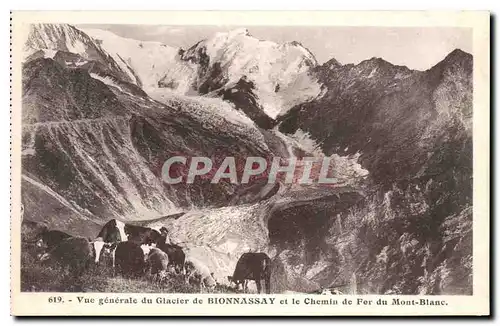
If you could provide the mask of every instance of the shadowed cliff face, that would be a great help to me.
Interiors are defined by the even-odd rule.
[[[471,223],[472,193],[472,56],[457,49],[434,67],[424,72],[411,71],[404,67],[394,66],[380,59],[372,59],[359,64],[342,66],[333,61],[318,68],[315,72],[324,85],[323,96],[294,108],[279,119],[281,132],[293,133],[298,129],[309,133],[326,153],[360,153],[360,164],[370,172],[371,180],[367,185],[367,195],[364,200],[351,207],[348,213],[340,213],[337,226],[332,227],[326,241],[339,260],[335,269],[340,273],[333,278],[321,276],[331,272],[320,272],[316,278],[323,284],[353,284],[356,277],[357,291],[372,293],[470,294],[472,290],[472,252]]]
[[[275,258],[273,262],[276,268],[274,276],[277,282],[275,286],[277,292],[288,290],[311,292],[322,286],[329,286],[342,270],[340,263],[339,253],[330,244],[331,229],[337,227],[341,214],[346,213],[350,207],[355,206],[363,197],[361,193],[346,190],[338,190],[337,193],[322,198],[288,203],[284,205],[276,205],[268,216],[269,243]]]
[[[275,126],[275,121],[265,113],[258,101],[258,98],[253,91],[255,87],[253,82],[247,80],[245,76],[244,76],[233,86],[218,91],[218,95],[224,100],[233,103],[237,109],[242,111],[256,123],[260,127],[264,129],[270,129]]]
[[[467,141],[471,136],[472,91],[472,56],[457,49],[436,66],[425,72],[411,71],[405,67],[395,66],[381,59],[374,58],[363,62],[355,66],[351,64],[343,66],[328,62],[315,70],[317,77],[323,84],[323,95],[312,101],[296,106],[279,119],[281,132],[292,133],[299,129],[309,132],[326,153],[349,154],[361,152],[360,161],[364,168],[368,169],[377,182],[384,182],[426,174],[421,168],[429,165],[429,157],[442,151],[443,142],[448,146],[458,146],[444,152],[450,152],[447,163],[451,166],[470,166],[470,157],[465,156],[471,152],[466,151]],[[459,150],[465,153],[460,155]]]

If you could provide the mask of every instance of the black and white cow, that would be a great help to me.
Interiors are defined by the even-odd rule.
[[[99,233],[93,242],[95,254],[95,263],[99,263],[101,256],[103,250],[105,246],[108,246],[108,251],[110,250],[109,246],[112,244],[129,240],[125,232],[125,223],[116,219],[112,219],[105,224],[101,229]]]
[[[235,283],[238,288],[241,283],[245,292],[247,291],[247,280],[253,280],[256,282],[258,293],[261,293],[262,288],[261,281],[263,280],[265,283],[266,294],[270,294],[271,265],[271,261],[267,254],[263,253],[245,253],[239,258],[234,272],[232,276],[228,276],[228,280]]]
[[[149,245],[156,244],[159,240],[161,236],[159,232],[151,228],[127,224],[116,219],[112,219],[105,224],[93,242],[96,254],[95,257],[95,261],[97,264],[100,260],[102,251],[104,247],[108,248],[108,252],[110,244],[129,241],[140,246],[144,244]]]
[[[105,224],[101,229],[99,233],[96,238],[101,238],[103,242],[108,243],[112,243],[126,241],[129,239],[125,231],[125,223],[116,219],[112,219]]]

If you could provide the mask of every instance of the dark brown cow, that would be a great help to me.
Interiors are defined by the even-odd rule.
[[[73,277],[80,277],[87,267],[88,268],[93,259],[94,253],[92,244],[85,238],[81,237],[70,237],[60,241],[60,243],[50,251],[41,256],[40,261],[55,261],[63,267],[69,267],[69,270]]]
[[[121,275],[128,277],[138,277],[144,275],[146,268],[145,257],[145,253],[141,247],[141,246],[134,242],[127,241],[125,242],[121,242],[116,245],[116,248],[113,253],[114,259],[115,273]]]
[[[57,247],[61,242],[62,241],[71,237],[73,237],[72,236],[64,232],[57,230],[44,230],[39,236],[36,245],[38,248],[42,248],[46,250],[46,251],[50,251]]]
[[[262,288],[261,281],[265,282],[266,293],[269,294],[270,292],[271,265],[271,261],[267,254],[263,253],[244,253],[238,261],[233,275],[228,277],[228,280],[235,283],[238,288],[239,284],[243,284],[243,288],[246,293],[247,289],[247,280],[253,280],[256,282],[258,293],[261,293]]]
[[[169,265],[173,266],[178,274],[183,272],[186,258],[185,254],[180,246],[172,244],[165,243],[165,239],[163,236],[160,241],[157,243],[157,247],[167,254],[169,259]]]
[[[134,242],[140,245],[145,244],[149,245],[156,244],[160,241],[161,235],[158,231],[148,227],[136,226],[138,225],[125,224],[124,230],[127,235],[129,241]]]

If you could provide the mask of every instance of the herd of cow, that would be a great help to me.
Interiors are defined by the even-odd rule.
[[[214,288],[217,284],[214,275],[204,263],[192,256],[181,247],[170,242],[168,231],[164,226],[158,230],[150,228],[126,223],[114,219],[107,222],[94,239],[72,236],[64,232],[43,227],[38,231],[34,241],[39,251],[37,257],[42,262],[54,262],[68,268],[73,278],[79,278],[91,265],[100,264],[104,261],[111,261],[113,275],[119,275],[129,278],[135,278],[150,274],[154,280],[161,281],[173,273],[183,276],[186,284],[196,284],[201,291]],[[270,293],[271,266],[271,259],[264,253],[245,253],[239,258],[233,276],[228,276],[228,280],[237,290],[241,284],[245,293],[249,279],[255,281],[260,294],[262,289],[261,282],[264,281],[266,293]]]

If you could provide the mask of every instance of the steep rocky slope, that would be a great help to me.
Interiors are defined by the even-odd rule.
[[[349,283],[354,274],[357,278],[358,291],[382,293],[407,293],[458,294],[471,293],[472,261],[471,209],[472,203],[472,56],[456,49],[435,66],[424,72],[414,71],[374,58],[355,65],[341,65],[333,60],[315,70],[316,75],[323,84],[324,91],[322,96],[294,108],[280,118],[280,130],[287,133],[306,132],[327,153],[358,154],[360,164],[369,171],[372,180],[366,198],[337,219],[339,223],[332,223],[327,240],[339,259],[336,268],[339,274],[332,282],[339,284]]]
[[[383,182],[425,174],[421,169],[428,161],[437,159],[429,156],[440,151],[444,141],[467,145],[466,139],[471,137],[472,87],[472,56],[457,49],[434,67],[424,72],[410,70],[405,67],[395,66],[381,59],[375,58],[364,61],[358,65],[341,65],[329,62],[316,69],[316,74],[324,89],[324,94],[316,99],[297,106],[280,118],[280,130],[287,133],[292,133],[299,129],[310,134],[326,153],[348,154],[361,153],[360,163],[371,172],[377,181]],[[458,166],[466,165],[470,157],[456,155]],[[455,166],[452,161],[442,163]],[[466,156],[468,151],[461,151]]]

